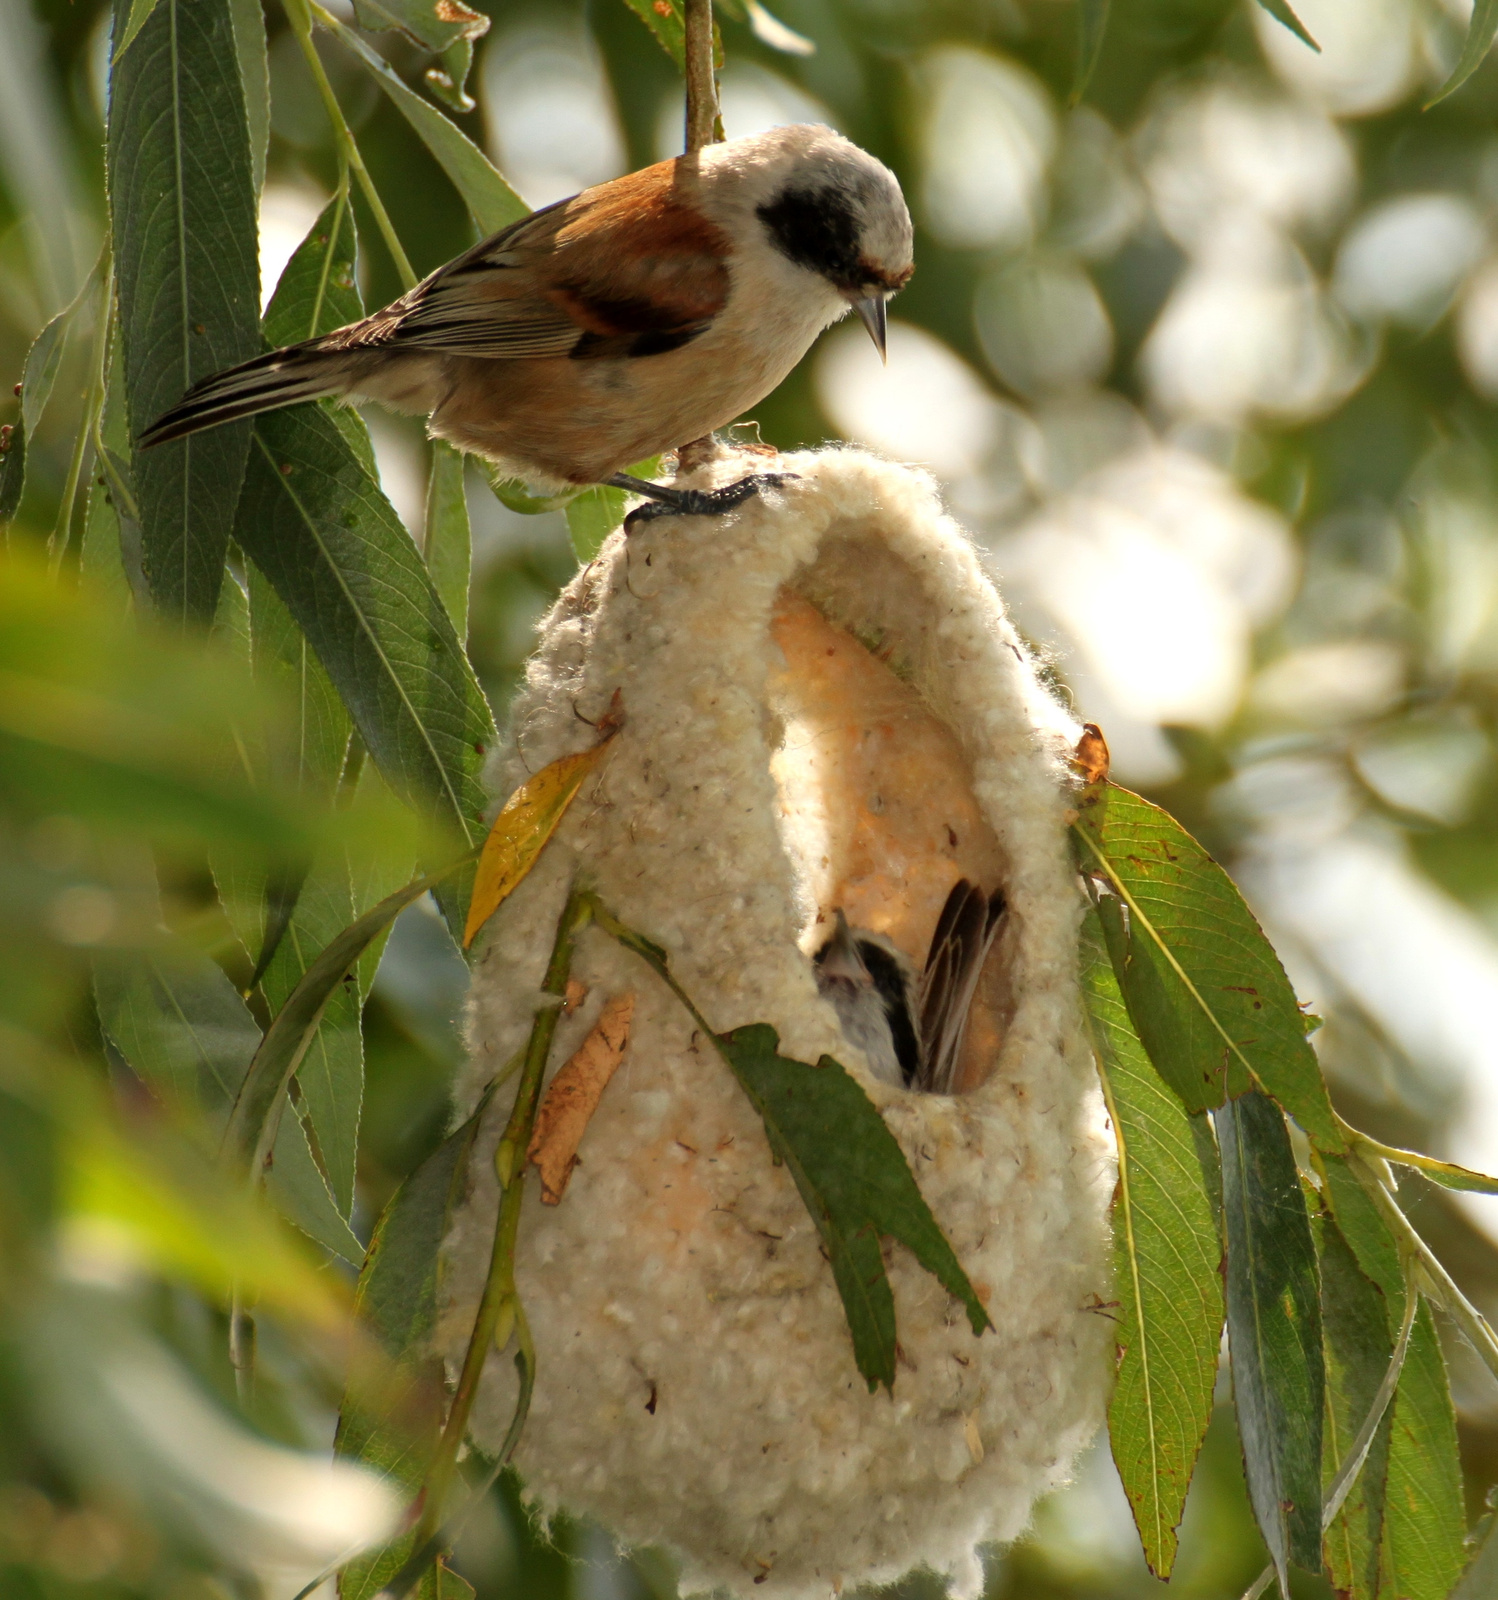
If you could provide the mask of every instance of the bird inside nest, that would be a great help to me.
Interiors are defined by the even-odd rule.
[[[955,1093],[968,1020],[980,977],[1006,908],[1002,892],[987,894],[964,878],[953,886],[938,921],[924,969],[920,971],[890,939],[866,929],[850,927],[840,907],[835,912],[835,932],[814,957],[818,990],[833,1004],[845,1036],[862,1050],[875,1077],[891,1084],[930,1093]]]
[[[393,303],[356,323],[203,378],[139,436],[143,448],[268,410],[328,397],[375,400],[399,411],[429,415],[429,433],[493,461],[501,472],[552,494],[605,482],[644,495],[656,510],[702,514],[729,509],[775,478],[759,474],[711,492],[647,483],[622,469],[702,438],[745,413],[783,380],[826,326],[854,310],[884,356],[887,298],[906,284],[913,270],[911,220],[897,180],[883,164],[823,125],[795,125],[708,147],[599,185],[528,215],[442,267]]]

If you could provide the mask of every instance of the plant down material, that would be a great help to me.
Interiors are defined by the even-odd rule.
[[[514,1271],[538,1354],[535,1397],[515,1461],[539,1507],[591,1513],[631,1543],[664,1542],[682,1557],[684,1591],[719,1585],[747,1595],[812,1596],[930,1565],[970,1596],[982,1586],[976,1546],[1018,1534],[1037,1495],[1062,1480],[1102,1419],[1110,1345],[1107,1213],[1112,1155],[1076,1000],[1079,893],[1066,845],[1067,754],[1079,731],[1043,690],[967,538],[942,514],[928,478],[858,451],[786,457],[793,482],[724,519],[665,518],[611,538],[549,615],[490,779],[505,795],[546,763],[589,745],[618,691],[625,722],[534,870],[492,918],[474,978],[469,1104],[525,1040],[556,918],[574,876],[668,955],[671,973],[717,1031],[769,1023],[787,1058],[841,1061],[882,1115],[995,1327],[976,1338],[962,1306],[898,1244],[884,1243],[900,1338],[893,1392],[872,1394],[858,1370],[835,1280],[790,1173],[773,1163],[763,1124],[714,1048],[649,966],[594,925],[579,937],[573,970],[589,995],[557,1028],[553,1069],[577,1050],[614,997],[636,995],[628,1048],[584,1130],[566,1195],[553,1207],[528,1193]],[[817,989],[811,959],[838,910],[920,958],[949,887],[963,875],[1004,890],[1010,910],[975,1006],[956,1097],[921,1095],[875,1081]],[[461,1358],[492,1239],[495,1189],[487,1160],[450,1234],[438,1337],[450,1362]],[[515,1380],[509,1359],[492,1355],[473,1417],[476,1442],[493,1450],[510,1422]],[[743,458],[716,461],[693,480],[708,486],[743,475]],[[478,1149],[492,1150],[504,1114],[495,1104]]]

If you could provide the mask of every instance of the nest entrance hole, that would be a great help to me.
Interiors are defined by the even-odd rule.
[[[921,971],[939,916],[952,886],[965,877],[987,892],[1004,887],[1005,855],[974,794],[971,768],[955,733],[932,710],[906,669],[898,636],[860,637],[834,622],[799,590],[785,586],[778,595],[770,630],[785,662],[770,678],[770,702],[781,732],[771,765],[777,788],[781,839],[794,870],[802,919],[801,946],[809,956],[829,938],[839,908],[853,926],[884,935]],[[978,1088],[992,1072],[1014,1010],[1012,983],[1014,928],[1006,925],[990,953],[973,1002],[956,1081],[958,1093]]]

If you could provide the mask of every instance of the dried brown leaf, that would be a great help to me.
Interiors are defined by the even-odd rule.
[[[634,1003],[633,992],[609,999],[597,1024],[571,1058],[556,1073],[541,1104],[526,1157],[539,1169],[543,1203],[556,1206],[561,1200],[577,1158],[577,1149],[606,1087],[627,1049]]]
[[[1109,777],[1110,757],[1107,744],[1101,730],[1097,725],[1089,723],[1084,725],[1082,734],[1075,747],[1072,760],[1075,768],[1086,784],[1090,785]]]

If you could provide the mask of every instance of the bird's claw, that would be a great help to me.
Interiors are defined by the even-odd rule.
[[[676,489],[665,486],[653,486],[658,495],[633,509],[623,521],[626,534],[638,524],[664,516],[688,515],[699,516],[721,515],[735,508],[764,489],[776,487],[796,479],[797,475],[788,473],[765,473],[751,475],[715,490]]]

